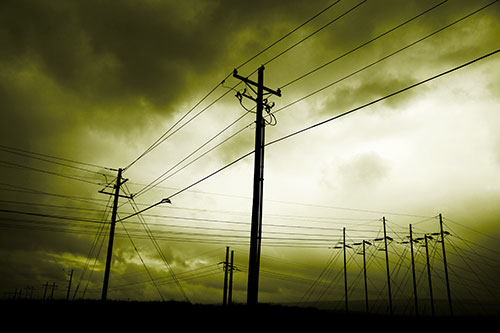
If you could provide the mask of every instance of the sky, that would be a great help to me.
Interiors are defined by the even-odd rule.
[[[442,214],[446,232],[453,294],[457,299],[492,295],[488,277],[498,273],[498,262],[489,262],[498,252],[500,208],[500,112],[500,61],[498,53],[339,118],[335,117],[498,50],[500,42],[500,8],[497,1],[434,0],[334,1],[228,1],[224,0],[44,1],[2,1],[0,11],[0,168],[0,253],[2,297],[10,297],[19,291],[41,299],[45,284],[57,284],[54,297],[65,298],[71,272],[73,297],[100,298],[112,201],[110,193],[119,167],[124,169],[125,186],[119,202],[117,227],[108,297],[114,299],[165,300],[218,303],[222,300],[223,266],[227,245],[235,252],[234,301],[245,303],[252,196],[253,155],[237,160],[254,150],[254,102],[248,98],[237,99],[236,93],[255,94],[232,74],[235,68],[240,75],[256,81],[256,70],[263,64],[265,87],[281,91],[281,96],[266,95],[273,115],[266,128],[263,235],[259,300],[266,302],[332,302],[343,299],[342,250],[336,249],[346,228],[351,300],[363,299],[362,265],[358,242],[370,241],[371,299],[385,299],[385,255],[373,240],[381,237],[384,217],[391,237],[390,248],[392,278],[401,299],[411,299],[407,237],[410,223],[418,237],[440,231],[438,215]],[[441,245],[434,235],[432,265],[439,297],[445,299]],[[425,274],[425,254],[419,243],[418,274]],[[461,282],[482,260],[469,286]],[[428,297],[424,277],[418,284],[423,298]],[[329,121],[282,140],[278,139],[324,121]],[[143,208],[150,208],[139,216],[127,217]],[[165,197],[173,203],[154,206]]]

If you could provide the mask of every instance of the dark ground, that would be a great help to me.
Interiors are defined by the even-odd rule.
[[[168,332],[182,330],[214,329],[223,330],[234,330],[258,328],[260,331],[293,329],[310,332],[327,329],[333,331],[337,330],[380,329],[388,330],[429,329],[440,327],[451,329],[469,327],[488,329],[490,320],[496,325],[500,317],[484,316],[472,316],[423,318],[396,316],[381,316],[356,313],[339,313],[311,308],[263,304],[253,308],[243,305],[235,305],[224,307],[217,305],[205,305],[176,302],[78,301],[4,300],[0,311],[3,325],[9,327],[39,329],[48,328],[52,331],[63,331],[91,329],[95,331],[112,330],[146,330],[153,329]]]

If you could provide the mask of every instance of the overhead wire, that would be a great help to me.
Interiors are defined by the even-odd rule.
[[[169,133],[204,101],[213,93],[216,91],[219,86],[223,85],[225,81],[234,73],[230,72],[223,80],[218,83],[190,109],[180,118],[165,132],[142,153],[125,167],[124,171],[128,169],[153,150],[170,137]],[[235,68],[240,68],[244,66],[279,43],[280,42],[290,36],[308,23],[315,19],[341,1],[339,0],[316,13],[307,20],[284,35],[239,65]],[[186,123],[181,128],[194,119],[199,115],[204,112],[227,94],[230,91],[228,90],[213,102],[203,109]],[[233,88],[239,85],[242,82],[238,82]]]
[[[78,164],[89,167],[91,167],[113,171],[117,171],[116,169],[108,167],[90,163],[64,158],[46,154],[31,151],[4,145],[0,145],[0,150],[6,152],[39,160],[63,166],[89,172],[96,173],[100,173],[95,171],[84,168],[66,164],[66,163],[57,162],[49,159],[52,159]],[[42,157],[36,157],[40,155]]]
[[[263,63],[266,65],[270,63],[283,55],[302,43],[311,37],[315,35],[332,24],[336,22],[359,7],[367,2],[369,0],[362,0],[362,1],[358,3],[346,11],[332,19],[322,26],[289,47],[275,56]],[[337,0],[337,2],[335,4],[339,2]]]
[[[417,44],[430,37],[440,32],[486,8],[495,2],[495,1],[455,21],[412,43],[391,53],[376,61],[322,88],[291,103],[271,113],[274,114],[322,91],[334,85],[375,65],[403,51],[412,46]],[[390,29],[340,56],[315,69],[284,85],[283,87],[287,86],[305,77],[343,57],[392,32],[418,18],[437,8],[448,1],[446,0],[431,7],[411,18]],[[355,8],[364,2],[358,4]],[[214,149],[220,146],[218,144]],[[334,21],[330,21],[332,24]],[[231,126],[237,122],[234,122]],[[248,124],[245,128],[249,126]],[[320,30],[315,31],[319,32]]]
[[[355,71],[306,95],[272,112],[275,114],[308,98],[331,87],[336,84],[349,78],[382,62],[397,54],[401,53],[411,47],[416,45],[461,22],[498,2],[500,0],[495,0],[493,1],[442,27],[402,47]],[[441,74],[440,76],[448,74],[448,71]],[[405,89],[407,90],[412,88],[415,86],[411,86]],[[470,64],[468,63],[461,66],[465,67]],[[474,60],[474,62],[483,59],[481,58]],[[373,104],[378,102],[378,100],[371,102]],[[419,85],[427,82],[427,81],[417,84]],[[430,77],[429,81],[435,79]],[[454,71],[462,67],[451,70]],[[399,94],[399,91],[393,94]],[[387,96],[382,98],[387,99]],[[344,116],[342,114],[338,116]]]
[[[393,32],[415,20],[427,14],[433,10],[448,2],[448,0],[445,0],[440,2],[412,17],[378,35],[348,51],[330,60],[322,65],[315,68],[286,83],[280,86],[281,90],[314,73],[337,61],[372,43],[385,36]]]
[[[140,252],[132,238],[129,233],[125,225],[122,222],[121,226],[127,235],[127,236],[131,243],[145,270],[151,282],[154,286],[162,301],[164,301],[165,300],[160,290],[153,277],[144,260]]]
[[[137,197],[157,186],[166,180],[187,167],[223,144],[239,134],[248,127],[248,125],[230,136],[198,157],[182,167],[172,174],[167,177],[165,176],[196,153],[218,137],[226,131],[235,124],[245,117],[248,113],[246,112],[243,114],[230,124],[216,134],[176,164],[166,171],[159,176],[133,195]],[[166,177],[161,181],[162,177]]]
[[[19,164],[6,161],[0,160],[0,163],[3,164],[16,167],[18,168],[25,169],[42,173],[48,174],[73,180],[83,182],[89,184],[96,185],[100,185],[100,183],[95,182],[91,181],[75,176],[62,174],[60,173],[46,170]]]
[[[154,246],[168,270],[175,282],[178,288],[185,300],[189,303],[189,299],[184,289],[178,280],[177,281],[176,275],[158,243],[154,235],[143,217],[139,215],[139,218],[143,227]],[[129,202],[133,209],[133,210],[137,210],[138,208],[132,196],[130,196]],[[125,185],[127,192],[128,190],[126,183]]]
[[[500,52],[500,48],[481,56],[460,65],[415,83],[384,96],[354,108],[335,116],[331,117],[319,122],[269,142],[264,145],[269,146],[285,140],[313,129],[325,124],[363,109],[383,101],[397,95],[437,79],[466,67],[492,56]],[[254,153],[254,151],[250,151],[206,176],[174,193],[167,198],[170,199],[188,190],[202,182],[212,177],[230,167]],[[160,201],[154,204],[153,204],[139,212],[140,213],[157,206],[163,202]],[[122,218],[127,219],[135,215],[132,215]]]

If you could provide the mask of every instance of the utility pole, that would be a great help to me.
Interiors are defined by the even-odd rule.
[[[260,266],[261,237],[262,231],[263,193],[264,159],[265,133],[265,120],[263,116],[264,104],[264,92],[278,96],[282,96],[280,90],[275,91],[264,86],[264,65],[258,69],[258,83],[237,74],[236,68],[233,73],[233,76],[248,85],[257,87],[257,96],[255,99],[247,95],[244,96],[253,100],[256,102],[256,126],[255,139],[254,168],[252,213],[250,243],[249,266],[248,278],[247,301],[247,305],[256,305],[258,301],[259,270]],[[265,108],[270,108],[267,104]]]
[[[343,231],[343,250],[344,270],[344,282],[345,302],[345,308],[346,314],[348,311],[348,293],[347,278],[347,274],[346,255],[346,240],[345,233],[346,229],[344,226]]]
[[[429,291],[431,306],[431,313],[434,318],[435,312],[434,303],[432,285],[430,264],[428,246],[428,239],[431,239],[432,237],[426,234],[427,235],[424,235],[426,254],[427,270],[428,275]]]
[[[46,298],[46,295],[48,286],[48,282],[47,282],[43,285],[44,289],[43,300],[47,299]]]
[[[411,261],[412,267],[413,285],[414,293],[415,311],[417,318],[419,315],[418,303],[417,290],[416,278],[415,267],[414,256],[413,243],[412,226],[410,223],[409,228],[409,239],[410,245]]]
[[[387,238],[386,229],[386,220],[384,216],[383,218],[383,229],[384,233],[385,253],[386,260],[387,280],[388,288],[389,306],[389,310],[391,315],[393,314],[392,299],[391,287],[390,278],[389,259],[388,254]]]
[[[68,301],[69,299],[71,287],[73,274],[73,269],[71,269],[69,281],[67,292],[66,300]]]
[[[57,287],[56,283],[54,281],[51,287],[51,300],[53,300],[54,294],[54,292]]]
[[[232,297],[233,281],[234,263],[234,250],[231,250],[230,269],[229,285],[228,298],[228,304],[231,305],[232,303]]]
[[[224,271],[224,278],[223,297],[223,306],[226,306],[228,301],[228,279],[229,259],[229,247],[226,247],[226,252],[225,261],[223,265]]]
[[[371,245],[371,243],[367,241],[363,240],[362,244],[363,248],[363,263],[364,279],[365,299],[365,303],[366,313],[370,312],[369,311],[368,291],[367,288],[367,279],[366,260],[366,244]]]
[[[118,200],[120,196],[120,186],[124,184],[128,179],[122,180],[122,169],[119,167],[116,183],[114,186],[115,192],[111,193],[105,192],[102,190],[98,192],[110,195],[114,195],[114,200],[111,220],[109,240],[107,254],[104,279],[103,284],[102,295],[101,300],[105,301],[107,299],[107,295],[112,256],[114,237],[116,222],[118,204]]]
[[[443,223],[442,214],[439,214],[440,226],[440,232],[442,248],[443,256],[444,268],[446,283],[448,300],[450,312],[450,315],[453,316],[453,310],[451,296],[449,278],[448,273],[448,269],[446,256],[445,247],[444,237],[445,233],[448,234],[447,232],[444,232],[443,227]]]

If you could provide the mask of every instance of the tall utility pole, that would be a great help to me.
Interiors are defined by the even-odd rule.
[[[415,311],[417,318],[419,315],[418,303],[417,290],[416,276],[415,269],[414,252],[413,247],[413,241],[412,226],[410,223],[409,228],[409,239],[410,245],[411,261],[412,267],[413,285],[414,293]]]
[[[226,306],[228,301],[228,280],[229,260],[229,247],[226,247],[226,252],[225,261],[223,265],[224,271],[224,277],[223,296],[223,306]]]
[[[73,268],[70,273],[69,281],[68,286],[66,298],[67,302],[69,299],[70,293],[72,281],[73,273]]]
[[[363,252],[363,263],[364,279],[365,299],[365,303],[366,313],[370,312],[369,311],[368,291],[367,286],[367,279],[366,260],[366,244],[371,245],[371,243],[367,241],[363,240],[362,244]]]
[[[449,278],[448,273],[448,269],[446,255],[445,248],[444,235],[445,233],[443,229],[443,223],[442,214],[439,214],[440,226],[440,232],[442,248],[443,256],[444,268],[446,283],[448,300],[450,312],[450,315],[453,316],[453,310],[451,296]]]
[[[264,156],[265,134],[265,120],[263,116],[264,104],[264,92],[278,96],[282,96],[280,90],[275,91],[264,86],[264,65],[258,69],[258,83],[237,74],[236,68],[233,73],[233,76],[248,85],[257,87],[257,96],[255,99],[249,96],[245,95],[245,97],[250,98],[256,102],[256,126],[255,139],[254,168],[252,213],[250,241],[249,267],[248,278],[247,301],[247,305],[256,305],[258,302],[258,292],[260,260],[262,225],[263,197]]]
[[[48,282],[47,282],[42,286],[44,287],[43,300],[47,299],[46,298],[46,295],[48,286]]]
[[[392,299],[391,287],[390,278],[389,259],[388,254],[387,238],[386,229],[386,220],[384,216],[383,218],[383,229],[384,233],[385,253],[386,260],[387,280],[388,288],[389,306],[389,310],[391,315],[393,314]]]
[[[431,306],[431,313],[433,317],[435,314],[434,302],[432,285],[431,272],[430,261],[429,257],[428,244],[428,239],[431,239],[432,237],[426,234],[427,235],[424,235],[426,254],[427,271],[428,275],[429,291]]]
[[[347,275],[347,271],[346,252],[346,239],[345,235],[346,233],[346,229],[344,226],[343,231],[343,250],[344,270],[344,282],[345,302],[345,311],[348,312],[348,294]]]
[[[229,284],[228,297],[228,305],[231,305],[232,303],[232,296],[233,280],[234,262],[234,250],[231,250],[230,268]]]
[[[100,191],[98,192],[110,195],[114,195],[114,200],[112,214],[108,247],[107,254],[104,279],[103,283],[102,296],[101,298],[103,301],[107,299],[107,294],[112,257],[114,237],[116,222],[118,203],[118,199],[121,195],[120,194],[120,186],[124,184],[128,180],[126,179],[122,181],[122,169],[119,167],[116,183],[114,187],[115,191],[113,194],[108,192]]]

